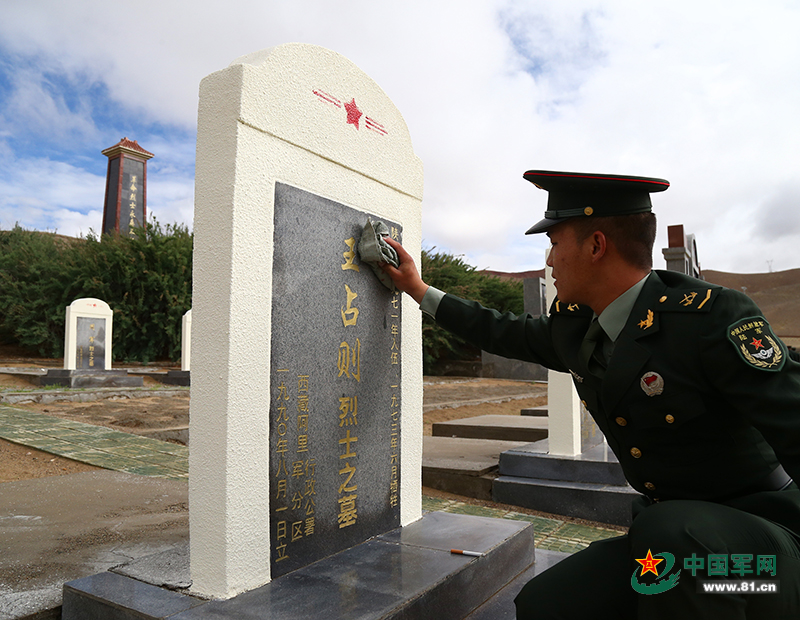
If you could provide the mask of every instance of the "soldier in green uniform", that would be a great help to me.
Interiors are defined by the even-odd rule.
[[[649,194],[667,189],[669,183],[663,179],[529,170],[524,177],[549,193],[545,218],[528,230],[528,234],[546,232],[553,243],[547,263],[552,269],[558,294],[548,316],[502,314],[429,287],[420,277],[410,256],[395,242],[400,267],[383,266],[399,288],[413,297],[441,325],[490,353],[537,363],[572,375],[577,392],[614,451],[630,485],[642,495],[634,503],[632,524],[627,535],[591,544],[530,581],[516,597],[518,619],[677,618],[800,618],[800,491],[792,479],[800,477],[800,366],[747,295],[674,272],[651,270],[656,224]],[[762,580],[779,580],[779,594],[756,593],[751,589]],[[704,580],[736,586],[728,592],[702,593]]]

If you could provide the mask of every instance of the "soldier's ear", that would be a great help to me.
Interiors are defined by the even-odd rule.
[[[608,241],[604,233],[600,231],[595,231],[588,239],[591,243],[591,254],[593,262],[595,262],[604,256],[608,249]]]

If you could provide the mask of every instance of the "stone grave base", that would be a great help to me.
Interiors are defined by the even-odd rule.
[[[628,526],[631,522],[631,502],[639,494],[627,484],[618,461],[606,444],[600,444],[574,457],[549,455],[547,439],[503,452],[499,459],[499,476],[494,480],[492,488],[493,501],[561,515],[576,517],[604,523]]]
[[[91,618],[118,619],[255,619],[307,620],[330,619],[421,619],[459,620],[466,617],[533,563],[535,551],[533,525],[525,522],[437,512],[432,512],[406,527],[399,528],[281,577],[266,585],[227,600],[208,601],[192,596],[190,590],[175,591],[188,586],[188,550],[184,549],[141,559],[107,572],[69,582],[64,587],[62,618],[68,620]],[[451,548],[482,552],[481,558],[452,554]]]
[[[143,380],[141,376],[130,376],[127,370],[79,370],[49,369],[46,375],[39,378],[39,386],[57,385],[72,388],[118,387],[143,387]]]
[[[190,386],[190,371],[178,370],[169,370],[166,375],[159,378],[162,383],[173,385],[186,386]]]

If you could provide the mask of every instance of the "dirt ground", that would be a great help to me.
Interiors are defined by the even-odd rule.
[[[429,377],[424,381],[424,435],[432,435],[432,423],[489,414],[519,415],[522,408],[546,405],[546,384],[493,379]],[[189,391],[184,394],[172,396],[148,396],[140,398],[114,398],[85,402],[26,403],[13,406],[48,415],[111,428],[136,434],[149,430],[189,426]],[[0,439],[0,482],[4,482],[89,471],[95,467]],[[0,367],[61,367],[61,360],[6,358],[0,358]],[[17,375],[0,374],[0,391],[35,388],[31,382]],[[144,377],[145,386],[161,385],[153,378]],[[461,405],[485,399],[502,400],[506,401]]]

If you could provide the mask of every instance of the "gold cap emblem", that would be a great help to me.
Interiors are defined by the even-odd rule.
[[[587,216],[591,216],[592,215],[594,211],[592,207],[586,207],[584,210],[584,214]]]

